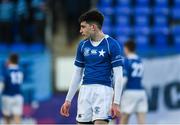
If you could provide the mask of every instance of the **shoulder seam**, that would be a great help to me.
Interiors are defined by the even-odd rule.
[[[109,56],[111,53],[110,52],[109,43],[107,39],[108,38],[105,38],[106,40],[107,45],[108,49]]]
[[[119,47],[121,50],[121,46],[116,42],[120,42],[116,40],[115,41],[116,45],[119,46]]]
[[[82,50],[85,44],[88,40],[85,40],[83,43],[82,47],[81,45],[81,53],[82,51]]]

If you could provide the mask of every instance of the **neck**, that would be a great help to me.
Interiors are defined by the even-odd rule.
[[[95,34],[91,36],[91,40],[95,42],[97,42],[104,38],[105,36],[105,35],[102,31],[98,31],[94,33]]]
[[[13,63],[9,63],[10,66],[17,66],[17,64]]]
[[[135,53],[133,52],[129,52],[128,55],[135,55]]]

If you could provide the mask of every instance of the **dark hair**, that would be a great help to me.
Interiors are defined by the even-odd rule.
[[[129,41],[125,42],[124,46],[131,52],[135,52],[136,48],[136,42],[135,44],[134,40],[127,40]]]
[[[16,54],[14,53],[9,56],[9,61],[14,64],[18,64],[19,60],[19,56]]]
[[[91,10],[90,10],[86,12],[79,17],[79,23],[84,22],[82,21],[86,21],[88,23],[96,23],[99,29],[101,29],[103,24],[104,18],[103,14],[99,11],[97,9],[93,9]]]

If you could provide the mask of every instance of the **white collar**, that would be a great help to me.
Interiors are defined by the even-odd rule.
[[[11,69],[17,69],[18,67],[18,65],[13,64],[9,64],[8,68],[9,67]]]
[[[90,39],[91,44],[95,47],[97,47],[103,40],[108,38],[110,36],[108,35],[104,34],[106,35],[100,40],[101,41],[95,42]]]
[[[129,59],[137,59],[139,57],[135,54],[130,54],[126,57]]]
[[[105,37],[106,39],[109,38],[109,35],[105,34]]]
[[[109,36],[110,35],[105,34],[103,38],[99,41],[97,42],[99,43],[103,41],[105,37],[106,40]],[[91,37],[90,40],[91,42],[95,42],[91,40]]]

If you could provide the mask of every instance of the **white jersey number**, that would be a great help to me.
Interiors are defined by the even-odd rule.
[[[11,75],[11,80],[12,84],[21,84],[23,81],[23,73],[21,72],[11,72],[10,77]]]
[[[136,63],[135,61],[132,65],[133,71],[131,75],[133,77],[142,77],[143,73],[143,67],[142,63]]]

